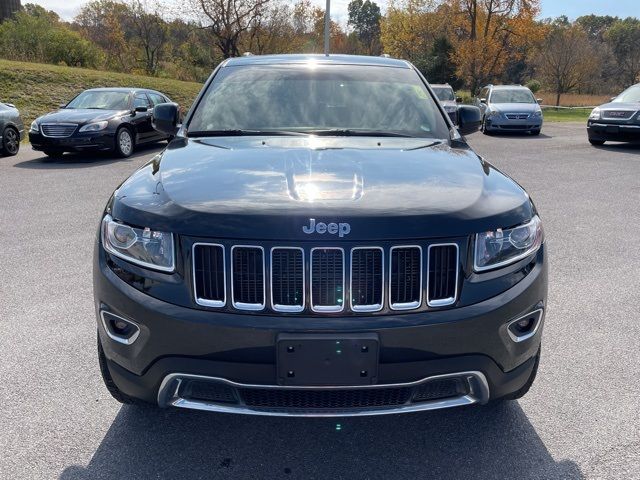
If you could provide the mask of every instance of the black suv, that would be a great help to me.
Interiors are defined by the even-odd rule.
[[[478,130],[481,118],[477,107],[461,106],[457,130],[420,73],[406,61],[378,57],[287,55],[228,59],[216,69],[180,126],[176,104],[162,104],[154,108],[154,125],[161,133],[177,136],[169,146],[120,185],[106,205],[95,250],[94,289],[98,328],[98,352],[103,378],[112,396],[123,402],[147,401],[165,406],[249,414],[303,416],[344,416],[408,412],[482,403],[492,399],[521,397],[532,385],[538,366],[547,292],[547,263],[542,224],[527,192],[472,151],[461,134]]]
[[[449,84],[431,84],[431,87],[437,97],[443,106],[453,123],[457,125],[458,107],[458,103],[462,101],[461,97],[456,97],[454,90]]]

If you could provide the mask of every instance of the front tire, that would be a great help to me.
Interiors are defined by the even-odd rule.
[[[135,398],[129,396],[120,391],[113,381],[113,380],[109,371],[105,354],[98,335],[97,343],[99,366],[102,378],[105,386],[113,398],[119,402],[124,404],[137,405],[144,404],[144,402]]]
[[[131,156],[134,150],[135,145],[134,142],[134,137],[132,131],[127,127],[121,127],[116,131],[115,141],[115,145],[114,149],[116,155],[122,158],[126,158]]]
[[[15,129],[11,127],[6,127],[2,135],[2,149],[1,147],[0,152],[4,157],[15,156],[19,152],[20,142],[20,138],[19,133]]]
[[[600,146],[604,145],[605,141],[603,140],[597,140],[589,138],[589,143],[592,145],[596,146]]]
[[[541,129],[534,129],[536,130],[532,130],[531,133],[533,136],[537,136],[540,135],[541,131]]]

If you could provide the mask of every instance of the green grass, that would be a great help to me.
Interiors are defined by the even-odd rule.
[[[557,110],[553,108],[545,108],[543,111],[545,122],[586,122],[592,109],[590,108],[561,109]]]
[[[44,64],[0,60],[0,101],[12,103],[19,109],[26,127],[37,117],[57,108],[61,103],[66,103],[83,90],[96,87],[131,87],[152,88],[167,94],[172,100],[180,104],[185,110],[189,108],[202,86],[198,83],[151,77]]]

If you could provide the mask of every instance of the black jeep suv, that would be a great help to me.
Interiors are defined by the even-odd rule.
[[[106,205],[95,251],[94,287],[98,329],[98,353],[105,385],[117,400],[222,412],[269,415],[310,416],[367,415],[435,409],[523,396],[537,373],[547,293],[547,265],[543,231],[534,203],[520,186],[472,151],[461,135],[478,130],[481,118],[477,107],[461,105],[456,129],[425,80],[411,64],[390,58],[292,55],[236,58],[224,61],[214,72],[181,125],[175,104],[161,104],[154,108],[154,128],[176,138],[169,146],[120,185]]]

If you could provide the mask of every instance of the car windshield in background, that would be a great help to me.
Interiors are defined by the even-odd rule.
[[[432,87],[434,91],[434,92],[440,101],[454,101],[455,99],[453,90],[449,88],[436,87]]]
[[[82,93],[73,99],[65,108],[74,109],[91,109],[114,110],[125,110],[129,108],[129,92],[111,91],[88,91]]]
[[[411,69],[373,66],[322,65],[313,64],[239,66],[222,68],[213,80],[198,105],[188,125],[189,136],[222,135],[226,132],[249,135],[298,133],[363,136],[402,136],[436,138],[449,138],[448,128],[433,99],[415,71]]]
[[[613,102],[636,103],[640,103],[640,84],[635,86],[631,87],[626,90],[613,100]]]
[[[490,102],[495,104],[508,103],[536,103],[535,99],[530,91],[523,89],[495,89],[491,94]]]

